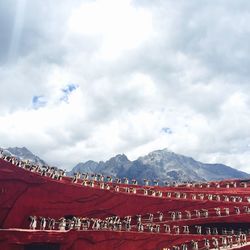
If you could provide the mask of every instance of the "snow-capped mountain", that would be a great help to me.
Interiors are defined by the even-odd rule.
[[[150,179],[157,179],[161,181],[176,181],[180,182],[189,181],[201,181],[218,180],[236,178],[250,178],[249,174],[237,170],[222,164],[207,164],[194,160],[193,158],[177,154],[166,149],[154,151],[145,156],[141,157],[134,161],[130,161],[125,155],[118,155],[105,162],[99,162],[89,161],[85,163],[79,163],[67,174],[71,175],[76,172],[102,173],[106,175],[111,175],[117,177],[127,177],[131,179],[136,178],[137,180]]]
[[[190,181],[203,181],[228,179],[239,178],[250,178],[250,175],[246,173],[222,164],[208,164],[197,161],[192,158],[172,152],[166,149],[154,151],[133,161],[129,160],[126,155],[122,154],[117,155],[105,162],[104,161],[96,162],[91,160],[84,163],[77,164],[67,175],[72,175],[77,172],[100,173],[106,175],[110,175],[121,178],[126,177],[130,179],[136,179],[141,182],[145,179],[151,179],[149,180],[157,179],[161,182],[166,181],[175,181],[179,182]],[[47,163],[24,147],[13,147],[4,149],[4,153],[15,156],[15,157],[44,165]]]
[[[46,162],[37,156],[35,155],[25,147],[19,148],[21,147],[11,147],[4,149],[4,154],[6,154],[14,156],[17,158],[24,160],[29,160],[31,162],[37,163],[41,165],[46,165]]]

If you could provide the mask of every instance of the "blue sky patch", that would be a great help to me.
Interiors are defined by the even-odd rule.
[[[62,90],[63,94],[61,98],[60,97],[60,101],[68,102],[68,98],[70,94],[78,88],[78,85],[74,84],[69,84],[64,88]]]
[[[161,129],[164,133],[168,134],[172,134],[173,132],[170,128],[166,127],[165,127]]]
[[[39,96],[33,96],[32,101],[32,106],[34,109],[38,109],[42,107],[46,106],[47,102],[44,97],[45,96],[41,95]]]

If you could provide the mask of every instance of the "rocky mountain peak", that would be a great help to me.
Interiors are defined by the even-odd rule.
[[[42,165],[46,164],[46,162],[37,156],[35,155],[29,150],[25,147],[11,147],[4,149],[5,153],[9,154],[21,159],[26,160],[30,160],[31,162],[38,163]]]
[[[111,159],[107,161],[109,162],[113,162],[124,163],[129,162],[129,161],[126,155],[124,154],[119,154],[115,156],[111,158],[109,158]]]
[[[126,155],[122,154],[119,154],[111,158],[105,162],[100,162],[100,163],[105,165],[106,166],[118,166],[126,164],[128,161],[129,163],[129,161]]]
[[[138,160],[143,162],[144,164],[148,164],[152,165],[157,164],[166,164],[172,162],[177,162],[181,163],[182,162],[186,162],[191,160],[193,159],[182,155],[177,154],[165,148],[165,149],[160,150],[156,150],[152,152],[149,153],[149,154],[142,157],[139,157]]]
[[[33,155],[31,156],[35,155],[25,147],[10,147],[6,149],[11,153],[15,155],[21,156],[22,155],[24,156],[29,155]]]
[[[250,178],[249,174],[237,170],[222,164],[208,164],[197,161],[192,158],[183,155],[177,154],[167,149],[160,150],[156,150],[144,156],[140,157],[136,160],[130,161],[125,154],[119,154],[111,158],[107,161],[103,161],[97,162],[90,160],[84,163],[79,163],[67,174],[72,175],[76,172],[101,173],[105,175],[110,175],[122,178],[123,177],[127,177],[130,179],[136,178],[137,180],[142,182],[143,178],[152,179],[159,179],[162,183],[165,181],[178,181],[176,182],[192,181],[217,180],[238,178]],[[12,148],[5,149],[5,153],[15,156],[21,159],[27,159],[35,163],[46,164],[43,160],[31,152],[25,147],[14,147]]]

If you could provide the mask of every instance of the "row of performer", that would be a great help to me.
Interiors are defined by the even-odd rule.
[[[126,216],[123,218],[116,216],[108,217],[104,219],[95,218],[79,217],[66,218],[62,217],[57,220],[53,218],[38,217],[34,216],[30,216],[29,219],[30,221],[29,228],[33,230],[58,230],[62,231],[67,230],[95,230],[130,231],[147,232],[156,233],[179,234],[194,234],[219,235],[217,234],[226,235],[243,234],[242,228],[241,230],[239,227],[237,231],[231,228],[223,228],[219,229],[216,227],[211,227],[199,225],[184,225],[182,226],[165,224],[161,223],[157,224],[150,221],[142,221],[138,215],[136,221],[133,220],[131,216]],[[250,230],[249,230],[243,233],[245,233],[249,234]]]
[[[151,213],[149,213],[145,215],[141,215],[139,214],[132,217],[133,216],[127,216],[127,218],[133,219],[133,221],[139,225],[144,223],[151,223],[155,222],[162,223],[169,221],[174,221],[187,220],[201,218],[208,218],[209,216],[209,210],[205,209],[201,209],[199,210],[197,209],[192,211],[186,210],[182,212],[180,211],[169,211],[164,213],[159,211],[155,214]],[[210,215],[212,216],[210,217],[219,216],[229,216],[230,214],[230,209],[228,208],[213,208],[209,209],[211,210]],[[38,220],[44,222],[40,224],[40,228],[44,229],[44,224],[46,228],[46,224],[50,230],[51,226],[55,224],[55,220],[50,218],[46,219],[43,217]],[[36,216],[32,216],[31,225],[30,223],[30,228],[35,229],[37,225],[37,218]],[[249,214],[250,212],[250,211],[249,207],[245,206],[243,208],[243,213]],[[235,214],[238,215],[241,213],[239,207],[234,207]],[[76,224],[76,218],[75,216],[73,220],[67,220],[69,221],[75,225]],[[64,218],[62,218],[58,221],[63,220],[64,222]],[[115,218],[119,218],[119,223],[121,218],[117,217]],[[168,232],[167,228],[164,232]],[[212,215],[211,212],[214,212]],[[56,224],[60,224],[59,222]],[[54,229],[54,225],[52,228]],[[137,227],[140,228],[139,226]]]
[[[55,179],[61,180],[63,176],[66,176],[66,170],[59,169],[55,167],[51,167],[47,165],[39,166],[41,165],[33,163],[28,160],[21,160],[16,158],[16,157],[4,154],[4,150],[0,148],[0,158],[1,158],[15,165],[23,168],[30,171],[40,173],[41,175],[49,177]],[[72,178],[72,182],[76,183],[81,179],[85,184],[86,181],[114,183],[119,184],[125,184],[138,185],[138,181],[134,179],[130,180],[126,177],[122,178],[115,178],[111,176],[105,176],[102,174],[91,173],[93,174],[85,173],[78,173],[80,172],[74,174]],[[232,181],[230,182],[221,183],[219,182],[208,182],[204,183],[188,182],[183,183],[171,182],[164,182],[164,186],[169,187],[183,187],[204,188],[221,188],[219,187],[227,188],[234,187],[234,188],[238,187],[242,187],[247,188],[249,184],[245,181],[239,183]],[[159,180],[154,180],[150,181],[148,178],[143,180],[145,186],[159,186]]]
[[[104,220],[93,218],[86,218],[72,217],[71,219],[67,219],[63,217],[56,221],[55,219],[42,217],[30,216],[30,229],[37,229],[37,222],[40,221],[40,230],[44,230],[48,228],[50,230],[54,230],[57,226],[60,231],[73,229],[78,230],[90,230],[88,229],[97,230],[117,230],[121,231],[123,228],[127,231],[131,231],[131,217],[127,216],[122,220],[117,216],[109,217]],[[195,250],[204,249],[208,250],[212,248],[215,249],[220,249],[220,246],[226,248],[233,247],[233,244],[239,245],[243,245],[247,243],[247,234],[241,231],[236,232],[233,230],[231,230],[229,235],[223,235],[219,237],[213,237],[210,240],[205,238],[203,242],[201,241],[195,241],[193,240],[187,243],[184,243],[179,246],[174,246],[170,249],[171,248],[165,248],[162,250]],[[144,225],[138,222],[137,225],[137,231],[143,232],[147,229],[148,232],[153,232],[160,233],[160,225],[148,224]],[[218,233],[217,228],[212,228],[207,227],[206,229],[207,235],[211,234],[212,229],[212,234],[217,235]],[[176,226],[172,226],[173,233],[178,234],[180,233],[180,227]],[[183,226],[183,234],[189,234],[189,226]],[[171,233],[171,229],[169,225],[164,224],[166,234],[167,233]],[[198,229],[197,233],[201,235],[201,226],[193,226]]]
[[[16,166],[32,172],[35,172],[40,174],[43,176],[51,177],[51,178],[60,180],[63,178],[62,177],[66,176],[66,170],[59,169],[55,167],[47,166],[49,165],[44,165],[40,166],[39,164],[31,162],[28,160],[22,160],[15,157],[14,156],[6,155],[3,152],[3,150],[0,150],[0,158]]]
[[[232,187],[235,188],[239,187],[246,188],[248,187],[248,182],[246,181],[242,181],[238,183],[236,181],[226,182],[208,182],[204,183],[190,182],[178,183],[174,181],[172,182],[165,182],[163,183],[165,187],[182,187],[203,188],[228,188]],[[74,173],[74,176],[71,181],[76,183],[79,180],[91,180],[100,182],[104,182],[105,181],[109,183],[126,184],[138,185],[138,181],[134,179],[133,178],[130,182],[127,177],[120,178],[116,178],[112,176],[106,176],[106,178],[103,174],[89,173],[85,173],[77,172],[79,173]],[[145,186],[159,186],[159,180],[155,180],[143,179],[143,182]]]
[[[250,203],[250,196],[228,195],[213,194],[195,193],[189,193],[177,191],[173,192],[167,191],[169,192],[165,192],[158,190],[157,190],[150,188],[140,188],[124,186],[115,185],[115,186],[110,184],[110,183],[101,182],[97,182],[92,180],[83,180],[81,185],[85,186],[92,187],[92,188],[97,187],[101,189],[111,190],[117,192],[123,192],[127,193],[144,195],[149,196],[158,197],[162,197],[178,199],[204,200],[215,201],[233,202],[236,203],[246,202]],[[73,182],[76,183],[78,182]]]
[[[223,236],[218,238],[216,237],[212,237],[212,239],[209,239],[205,238],[201,241],[199,241],[191,240],[190,242],[181,244],[180,246],[176,245],[175,245],[170,248],[163,248],[163,250],[197,250],[201,249],[204,250],[215,249],[220,250],[221,248],[224,249],[233,249],[234,247],[238,247],[246,245],[248,243],[246,234],[236,234],[238,235]]]
[[[232,211],[230,213],[230,209],[226,207],[224,208],[217,207],[215,208],[205,209],[201,209],[178,211],[170,211],[164,212],[164,213],[159,211],[156,213],[149,213],[145,215],[141,215],[139,214],[133,217],[135,221],[139,223],[142,222],[165,222],[170,220],[174,221],[179,220],[187,220],[201,218],[206,218],[218,216],[240,215],[241,213],[246,214],[250,214],[250,208],[247,206],[243,206],[242,208],[238,207],[234,207]]]

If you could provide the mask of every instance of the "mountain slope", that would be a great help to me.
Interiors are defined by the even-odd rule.
[[[99,162],[89,161],[85,163],[80,163],[69,172],[70,176],[75,172],[102,173],[106,175],[111,175],[117,177],[127,177],[131,179],[135,178],[139,180],[148,179],[157,179],[161,181],[176,181],[180,182],[189,181],[201,181],[218,180],[234,178],[250,178],[249,174],[237,170],[222,164],[206,164],[196,161],[192,158],[177,154],[166,149],[154,151],[145,156],[141,157],[134,161],[129,161],[125,155],[118,155],[105,162]]]
[[[131,166],[132,161],[129,161],[127,157],[123,154],[119,154],[105,162],[101,161],[98,163],[94,161],[88,161],[85,163],[80,163],[75,166],[69,173],[67,174],[72,175],[77,172],[99,173],[101,173],[105,175],[122,176],[126,176],[125,175],[127,171]]]
[[[37,163],[45,166],[46,162],[37,156],[35,155],[25,147],[10,147],[5,149],[4,148],[4,153],[7,154],[11,155],[23,160],[29,160],[31,162]]]

